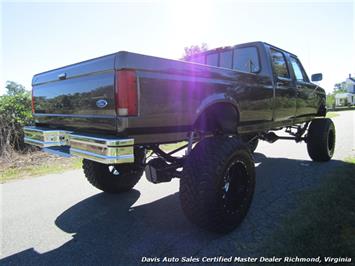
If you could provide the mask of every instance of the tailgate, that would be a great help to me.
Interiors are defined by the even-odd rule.
[[[35,75],[32,82],[34,109],[34,115],[36,123],[44,126],[48,126],[52,128],[70,129],[90,131],[101,131],[116,132],[116,116],[114,91],[115,73],[114,66],[115,54],[112,54],[53,70]]]

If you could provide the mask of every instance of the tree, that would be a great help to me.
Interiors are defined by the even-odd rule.
[[[6,94],[12,96],[20,94],[27,92],[26,91],[24,86],[13,81],[7,81],[6,84],[5,89],[6,87]]]
[[[330,109],[334,109],[335,107],[335,97],[333,93],[328,93],[326,97],[326,106]]]
[[[23,126],[32,124],[33,120],[31,108],[31,97],[30,92],[25,90],[25,87],[15,82],[11,81],[7,81],[6,86],[7,94],[0,96],[0,156],[7,158],[9,158],[14,150],[24,150],[25,146],[23,140]]]
[[[333,92],[334,94],[347,92],[346,86],[346,82],[344,80],[343,82],[334,84]]]
[[[182,56],[182,60],[185,60],[194,55],[208,50],[208,45],[205,43],[201,43],[201,45],[193,45],[184,48],[184,55]]]

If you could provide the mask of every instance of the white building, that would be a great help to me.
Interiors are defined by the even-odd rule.
[[[346,88],[347,92],[343,93],[335,94],[335,104],[336,106],[340,106],[355,105],[355,79],[353,76],[352,78],[350,73],[349,76],[346,80]]]

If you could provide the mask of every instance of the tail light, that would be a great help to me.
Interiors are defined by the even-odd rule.
[[[116,72],[116,79],[115,98],[117,114],[120,116],[133,116],[138,114],[138,109],[137,104],[138,100],[137,91],[137,81],[136,72],[132,70],[121,70]]]
[[[34,88],[32,88],[32,91],[31,96],[32,94],[31,99],[32,97],[31,103],[32,109],[32,113],[35,113],[35,104],[34,97],[33,92],[34,94]]]

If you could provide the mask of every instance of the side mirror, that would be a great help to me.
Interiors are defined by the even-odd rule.
[[[318,74],[313,74],[311,77],[311,81],[315,82],[320,81],[321,81],[323,77],[322,78],[322,73],[316,73]]]

